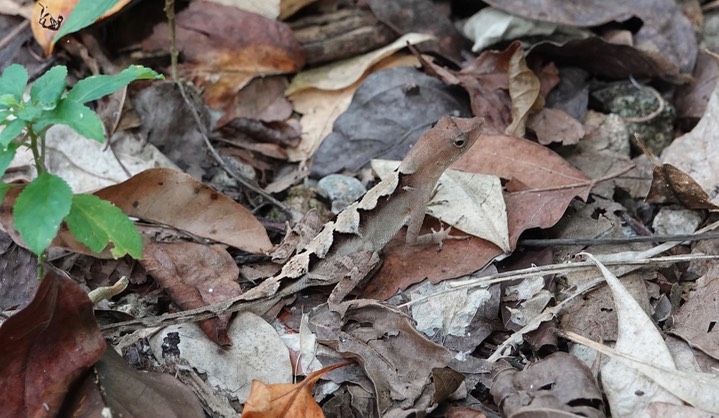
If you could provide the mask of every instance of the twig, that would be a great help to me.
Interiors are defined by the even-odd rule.
[[[719,233],[715,232],[710,232],[696,235],[689,234],[677,235],[662,235],[613,238],[598,238],[554,239],[528,239],[519,241],[518,246],[533,247],[556,246],[583,245],[611,245],[628,243],[647,242],[652,242],[656,243],[663,242],[689,242],[705,240],[719,239]]]
[[[186,104],[190,110],[197,125],[199,131],[209,151],[218,164],[234,179],[247,188],[260,195],[275,205],[279,210],[283,212],[288,219],[293,219],[291,211],[282,203],[244,177],[240,175],[225,162],[211,143],[205,127],[195,106],[189,99],[184,89],[184,85],[179,81],[176,80],[175,83],[178,87],[181,94]]]
[[[638,117],[623,117],[623,120],[627,122],[637,123],[641,123],[649,121],[658,116],[664,110],[665,106],[665,102],[661,95],[653,88],[646,87],[639,85],[635,79],[630,75],[630,80],[635,87],[640,90],[647,91],[655,97],[659,104],[659,107],[649,114],[644,116]]]
[[[636,167],[633,163],[631,165],[611,174],[587,181],[583,182],[570,184],[566,185],[547,188],[522,190],[516,192],[512,192],[512,194],[518,194],[531,193],[555,191],[579,188],[590,186],[592,187],[597,184],[620,176],[632,170]]]

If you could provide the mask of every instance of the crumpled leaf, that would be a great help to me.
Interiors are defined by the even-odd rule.
[[[490,390],[496,404],[499,405],[504,416],[536,416],[545,414],[549,409],[557,416],[568,415],[600,418],[604,416],[598,407],[602,402],[602,395],[591,371],[582,361],[571,355],[560,351],[552,354],[537,362],[530,364],[520,371],[511,367],[500,371],[495,377]]]
[[[449,224],[464,232],[489,241],[495,244],[505,251],[509,251],[509,233],[507,227],[507,214],[502,193],[502,188],[499,177],[474,173],[468,173],[449,169],[443,174],[438,182],[436,190],[427,206],[427,213],[439,220]],[[372,169],[383,179],[399,166],[399,162],[383,160],[372,160]]]
[[[53,416],[59,412],[65,397],[76,379],[80,376],[101,357],[107,347],[94,318],[92,304],[86,293],[72,279],[51,267],[42,281],[32,302],[23,309],[6,320],[0,328],[0,389],[3,395],[3,415],[16,417],[25,416]]]
[[[372,158],[401,160],[421,134],[442,116],[449,114],[463,117],[468,116],[467,107],[462,97],[446,87],[439,81],[412,68],[396,68],[376,72],[367,77],[356,92],[348,109],[336,120],[333,131],[323,142],[316,153],[312,168],[312,174],[317,177],[322,177],[345,169],[357,171],[369,163]]]
[[[146,270],[170,295],[175,303],[186,310],[197,308],[238,296],[243,292],[236,280],[239,274],[239,269],[233,258],[223,247],[216,245],[212,246],[189,242],[177,242],[175,243],[151,243],[145,247],[141,263]],[[225,313],[217,317],[202,321],[199,325],[212,341],[221,345],[231,345],[232,343],[227,334],[227,328],[231,315]]]
[[[584,129],[581,123],[560,109],[548,108],[544,108],[532,115],[528,118],[526,126],[536,134],[539,144],[546,145],[555,142],[559,142],[563,145],[572,145],[577,143],[584,135]]]
[[[338,313],[331,311],[325,307],[312,312],[309,324],[314,327],[319,341],[335,349],[346,356],[358,357],[367,375],[373,382],[378,410],[381,415],[389,415],[408,409],[427,410],[430,406],[431,401],[425,393],[433,390],[433,385],[430,381],[433,369],[446,367],[452,357],[451,353],[443,347],[431,342],[415,330],[407,316],[391,307],[369,300],[344,302],[346,310],[342,319]]]
[[[315,400],[312,394],[313,387],[323,374],[351,363],[346,362],[323,368],[310,374],[301,382],[294,384],[267,384],[253,379],[251,393],[244,406],[242,416],[248,418],[277,418],[324,417],[322,409]]]
[[[185,174],[174,170],[160,168],[147,170],[118,185],[108,187],[94,194],[113,203],[128,215],[168,225],[251,252],[257,253],[269,250],[272,246],[264,228],[249,210]]]
[[[687,300],[672,316],[674,320],[674,327],[670,332],[686,341],[692,346],[719,360],[719,346],[715,343],[719,338],[719,328],[716,324],[717,320],[715,310],[706,308],[716,305],[716,296],[719,292],[719,280],[716,279],[718,267],[714,264],[706,274],[697,280],[695,289],[689,293]]]

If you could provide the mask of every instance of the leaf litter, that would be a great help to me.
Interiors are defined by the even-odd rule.
[[[53,172],[70,178],[74,192],[92,192],[114,203],[140,225],[146,249],[142,261],[112,260],[112,247],[97,254],[76,242],[63,224],[50,252],[52,264],[70,272],[72,279],[51,269],[39,286],[34,281],[34,263],[13,225],[14,189],[7,192],[0,208],[0,224],[6,236],[0,255],[3,319],[0,331],[4,392],[18,415],[96,414],[104,408],[130,416],[185,416],[245,414],[267,416],[486,416],[555,413],[595,416],[645,416],[717,413],[716,240],[716,190],[712,153],[717,109],[716,66],[710,52],[699,52],[695,31],[709,38],[717,11],[667,0],[589,2],[580,8],[568,2],[485,2],[491,6],[456,4],[451,8],[421,0],[368,3],[369,12],[397,38],[383,47],[363,51],[350,42],[354,34],[334,36],[356,57],[315,68],[304,63],[326,61],[301,44],[322,31],[322,25],[355,7],[341,2],[279,2],[257,14],[226,2],[194,1],[178,11],[176,39],[181,53],[179,73],[200,88],[198,96],[169,82],[132,86],[107,124],[114,132],[111,148],[78,149],[70,131],[53,127],[47,164]],[[342,171],[371,186],[375,172],[392,171],[372,159],[401,160],[419,136],[443,115],[484,117],[489,128],[439,185],[422,231],[436,234],[452,225],[452,238],[439,246],[407,246],[403,230],[383,249],[381,265],[334,311],[326,303],[329,289],[311,287],[281,300],[270,298],[262,281],[310,240],[325,210],[296,223],[316,202],[314,180]],[[66,16],[77,2],[56,0],[34,7],[31,25],[41,48],[75,57],[75,75],[115,71],[125,59],[158,65],[153,52],[167,52],[168,27],[156,9],[140,21],[147,30],[133,30],[123,1],[111,13],[112,49],[97,48],[105,40],[94,27],[53,47],[49,17]],[[657,114],[595,103],[598,93],[616,88],[642,95],[651,87],[670,120],[673,142],[656,157],[638,151],[633,130],[661,123]],[[233,298],[252,299],[251,310],[192,323],[183,312]],[[233,179],[239,175],[282,198],[299,181],[302,189],[276,208]],[[112,285],[121,275],[130,277],[128,289],[93,308],[85,293]],[[4,180],[32,178],[27,159],[17,159]],[[293,14],[304,20],[302,42],[292,34]],[[205,136],[209,136],[224,164],[207,157]],[[9,62],[25,62],[26,47],[14,46]],[[362,261],[348,256],[336,272],[349,272]],[[148,329],[154,317],[164,314],[171,325]],[[595,254],[588,263],[577,258],[581,251]],[[467,18],[461,33],[454,28],[459,17]],[[290,227],[285,243],[272,252]],[[138,13],[154,6],[137,4]]]

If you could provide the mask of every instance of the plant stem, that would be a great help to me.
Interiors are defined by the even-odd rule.
[[[36,168],[38,175],[47,171],[44,165],[44,155],[40,151],[40,146],[44,151],[44,135],[40,136],[35,132],[32,127],[28,123],[27,130],[28,135],[30,138],[30,148],[32,152]]]
[[[165,0],[165,5],[164,9],[166,16],[168,20],[169,34],[170,47],[171,67],[171,75],[173,80],[177,81],[178,79],[177,69],[178,53],[176,46],[175,23],[175,0]]]

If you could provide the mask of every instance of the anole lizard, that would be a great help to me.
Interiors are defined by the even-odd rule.
[[[378,254],[402,227],[407,226],[406,240],[409,245],[423,240],[419,233],[424,219],[426,206],[440,177],[446,169],[472,146],[483,132],[484,120],[480,118],[467,119],[445,116],[438,121],[433,128],[423,134],[393,174],[378,183],[359,200],[342,211],[334,222],[328,222],[321,231],[306,247],[287,262],[280,273],[238,297],[196,309],[154,317],[106,325],[102,329],[127,329],[206,319],[221,313],[256,309],[269,301],[288,296],[311,286],[336,284],[329,300],[330,306],[338,304],[379,262]]]

